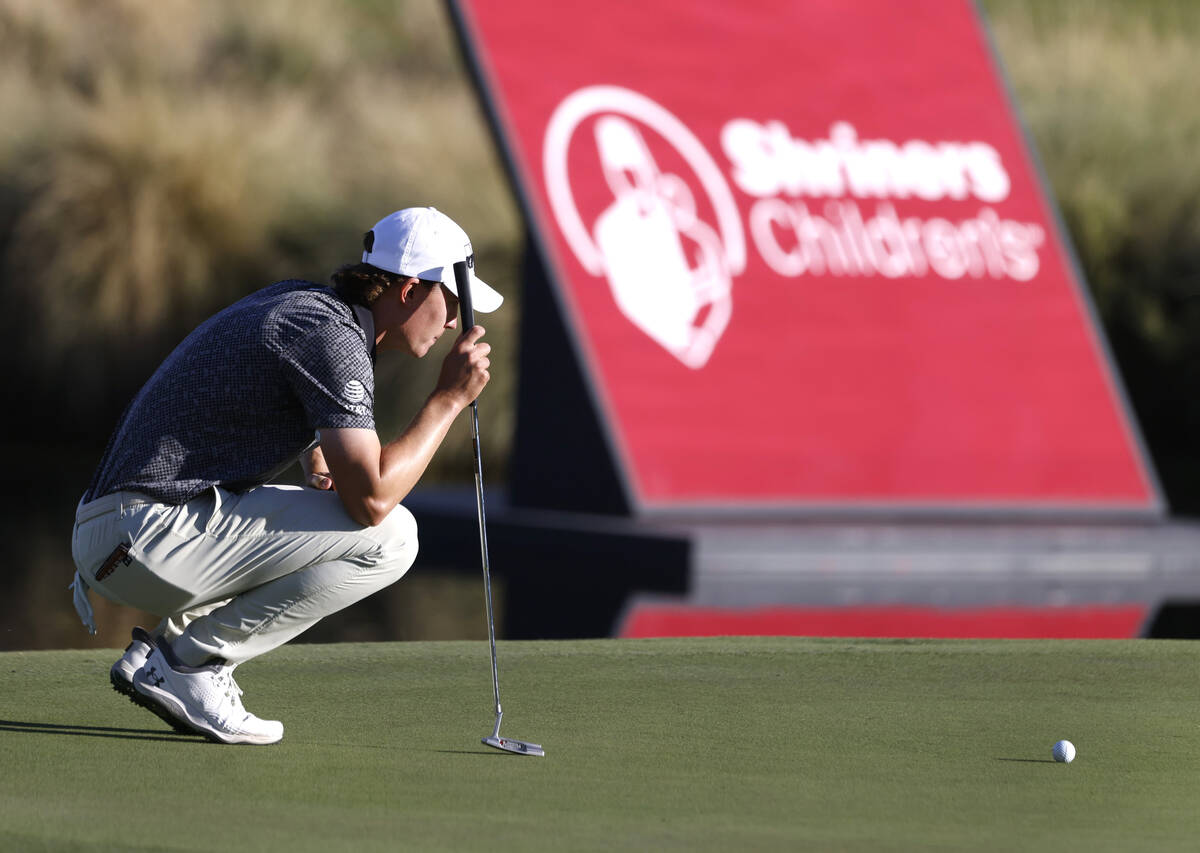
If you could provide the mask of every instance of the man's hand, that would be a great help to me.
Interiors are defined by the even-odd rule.
[[[334,481],[330,473],[320,446],[316,446],[310,451],[302,454],[299,460],[304,476],[304,484],[311,488],[322,490],[335,490]]]
[[[490,344],[480,341],[485,332],[484,327],[477,325],[468,330],[456,340],[452,349],[444,359],[435,392],[449,395],[459,409],[464,408],[477,398],[490,378]]]
[[[490,344],[479,342],[485,329],[476,325],[457,339],[443,362],[437,385],[413,420],[398,438],[382,446],[374,429],[321,429],[321,447],[342,503],[350,517],[362,524],[370,526],[381,523],[418,482],[458,414],[476,398],[490,379]]]

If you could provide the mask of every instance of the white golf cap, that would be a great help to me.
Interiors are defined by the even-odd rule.
[[[504,297],[474,275],[474,256],[470,241],[465,231],[446,215],[431,207],[401,209],[381,219],[365,237],[362,262],[393,273],[441,283],[457,296],[458,292],[452,264],[466,260],[471,282],[472,309],[486,314],[500,307]]]

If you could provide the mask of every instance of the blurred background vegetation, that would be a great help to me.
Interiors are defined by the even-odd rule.
[[[36,459],[75,447],[94,457],[127,401],[160,360],[192,327],[215,310],[278,278],[301,277],[323,281],[338,264],[359,258],[362,232],[395,208],[430,203],[451,213],[472,235],[482,268],[511,293],[519,222],[441,5],[434,2],[240,2],[4,0],[0,4],[0,281],[5,296],[4,331],[21,380],[8,385],[9,407],[49,414],[32,430],[10,419],[8,439],[28,445]],[[431,386],[432,362],[415,379],[388,361],[380,379],[384,429],[401,426]],[[494,337],[509,341],[516,310],[498,314]],[[512,371],[499,370],[499,398]]]
[[[509,309],[487,319],[498,365],[486,397],[485,453],[490,483],[502,483],[514,423],[515,353],[520,306],[517,278],[523,228],[440,0],[205,0],[0,0],[0,327],[6,343],[5,508],[2,532],[16,558],[0,607],[0,648],[36,648],[64,635],[87,643],[68,604],[69,532],[74,505],[123,406],[167,352],[200,320],[242,295],[283,277],[324,280],[339,263],[357,259],[362,231],[398,207],[432,203],[459,221],[472,236],[482,274],[510,295]],[[1172,508],[1178,514],[1200,514],[1200,405],[1194,392],[1200,361],[1200,116],[1195,97],[1200,5],[1194,0],[980,0],[997,47],[1070,232]],[[402,428],[432,384],[437,359],[417,366],[381,359],[379,420],[384,434]],[[470,438],[460,423],[426,482],[470,482]],[[127,625],[119,623],[92,643],[123,646]],[[390,616],[419,623],[416,606]]]
[[[983,0],[981,5],[1072,240],[1173,513],[1191,516],[1200,514],[1200,263],[1200,105],[1197,80],[1200,58],[1200,2],[1192,0]]]

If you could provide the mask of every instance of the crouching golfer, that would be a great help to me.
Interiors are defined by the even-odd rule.
[[[89,631],[95,629],[88,588],[111,600],[164,617],[152,632],[134,628],[133,641],[110,671],[113,687],[177,727],[225,743],[273,744],[284,736],[282,723],[259,719],[245,710],[232,672],[238,664],[282,645],[327,616],[399,580],[413,563],[418,546],[415,520],[400,502],[420,478],[459,412],[478,396],[489,379],[489,349],[480,326],[464,331],[445,358],[435,387],[403,434],[383,446],[375,431],[373,363],[376,347],[424,357],[445,331],[455,329],[458,304],[452,266],[473,254],[467,235],[453,221],[433,208],[409,208],[384,217],[365,237],[361,263],[344,266],[332,276],[332,288],[297,279],[274,284],[237,302],[197,327],[158,368],[124,413],[77,511],[73,535],[75,606]],[[471,289],[477,311],[498,309],[503,297],[476,279]],[[299,459],[308,488],[264,484]]]

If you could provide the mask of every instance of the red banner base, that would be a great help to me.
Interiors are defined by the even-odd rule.
[[[632,638],[723,636],[788,636],[909,638],[1137,638],[1150,610],[1144,603],[1119,604],[1052,607],[1004,606],[949,608],[904,605],[851,607],[778,606],[742,609],[643,604],[635,605],[626,617],[618,636]]]

